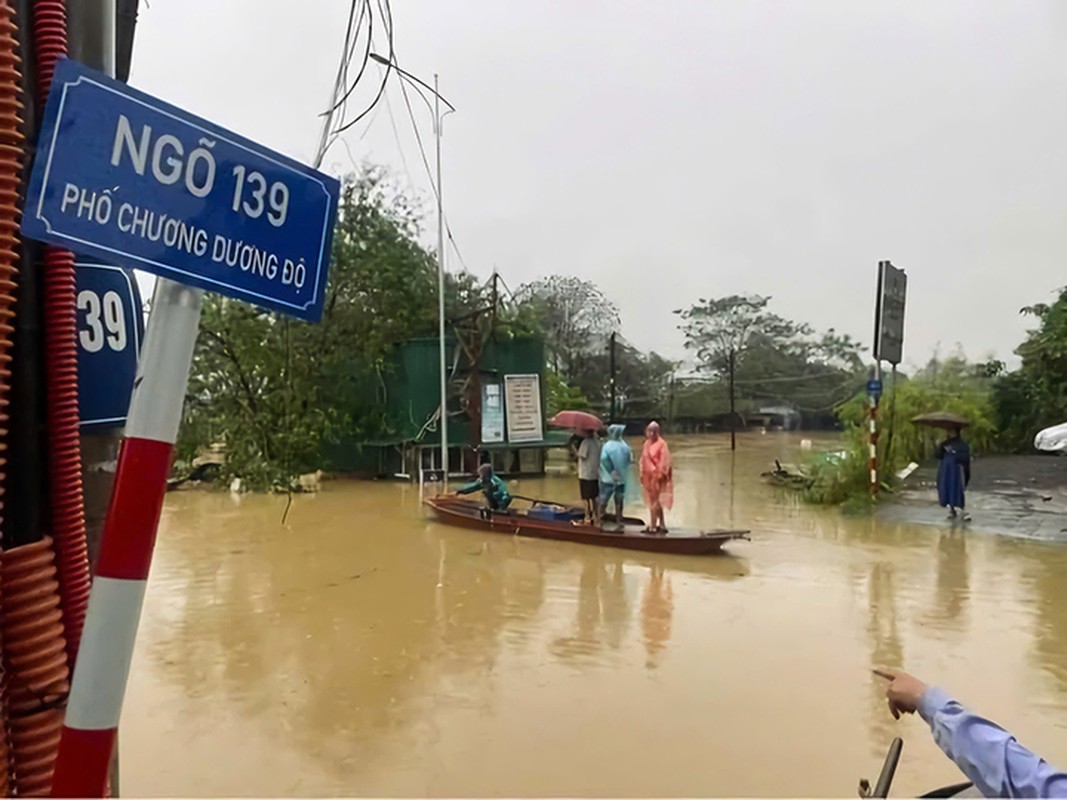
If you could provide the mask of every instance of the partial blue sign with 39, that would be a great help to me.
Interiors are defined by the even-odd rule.
[[[26,236],[70,248],[74,252],[234,297],[311,321],[320,320],[340,188],[337,180],[67,59],[58,64],[41,126],[37,154],[28,188],[22,230]]]
[[[144,333],[144,326],[141,297],[133,272],[118,267],[81,261],[76,266],[77,338],[78,345],[79,415],[83,429],[98,429],[124,426],[126,419]]]

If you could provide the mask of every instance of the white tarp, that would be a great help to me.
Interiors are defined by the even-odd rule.
[[[1061,424],[1047,428],[1041,431],[1035,436],[1034,443],[1035,448],[1042,451],[1047,452],[1067,453],[1067,423]]]

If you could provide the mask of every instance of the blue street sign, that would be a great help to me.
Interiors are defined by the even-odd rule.
[[[58,64],[41,126],[38,150],[30,179],[22,225],[22,234],[126,267],[138,269],[312,321],[320,320],[340,188],[337,180],[67,59]]]
[[[867,382],[866,388],[868,396],[876,398],[881,397],[883,390],[882,381],[872,379]]]
[[[78,343],[79,418],[83,429],[100,429],[125,426],[144,330],[141,296],[132,270],[78,260],[76,267],[76,284]]]

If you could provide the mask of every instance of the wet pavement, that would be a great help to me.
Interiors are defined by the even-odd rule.
[[[439,796],[854,796],[859,777],[875,779],[892,736],[906,740],[893,796],[922,791],[960,779],[918,719],[892,720],[870,666],[900,666],[942,685],[1006,726],[1053,762],[1067,763],[1067,547],[949,526],[864,517],[802,506],[789,491],[766,486],[758,477],[774,457],[798,458],[799,435],[743,436],[733,457],[724,438],[674,439],[677,503],[668,524],[751,528],[753,541],[731,543],[728,556],[709,558],[648,555],[447,528],[426,518],[416,488],[400,483],[325,482],[318,495],[298,496],[283,526],[285,498],[178,491],[168,496],[120,736],[124,796],[434,795]],[[557,477],[512,483],[518,494],[574,499],[576,479]]]
[[[881,505],[878,514],[880,519],[941,527],[956,525],[975,533],[1067,543],[1067,459],[1057,456],[996,456],[973,459],[972,479],[965,496],[970,521],[950,520],[946,510],[938,506],[936,487],[936,466],[930,465],[916,472],[890,501]]]

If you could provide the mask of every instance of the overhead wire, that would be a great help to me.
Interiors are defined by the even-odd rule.
[[[329,148],[331,131],[335,112],[343,107],[348,95],[339,98],[347,81],[348,67],[352,57],[355,43],[358,39],[358,31],[361,26],[368,0],[351,0],[345,32],[345,37],[335,79],[330,96],[331,107],[325,110],[320,116],[324,117],[314,164],[316,168],[321,165],[322,160]],[[357,5],[360,5],[360,13],[357,20],[356,13]]]
[[[388,53],[385,74],[382,79],[377,92],[370,105],[349,122],[343,124],[335,130],[333,135],[334,141],[342,134],[354,126],[375,108],[385,92],[390,72],[393,68],[394,54],[394,36],[390,9],[387,2],[383,4],[383,0],[378,0],[377,4],[382,16],[382,25],[385,30],[388,46]],[[369,58],[371,42],[373,36],[372,31],[368,36],[368,48],[367,53]],[[362,69],[360,74],[357,78],[362,76]],[[356,85],[353,81],[352,88]]]

